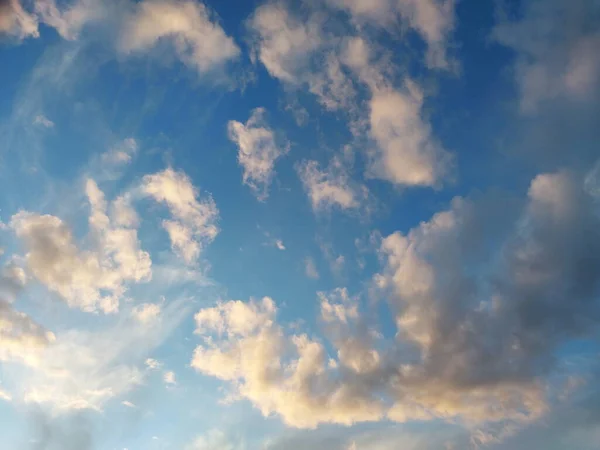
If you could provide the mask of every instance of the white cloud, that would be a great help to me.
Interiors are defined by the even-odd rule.
[[[239,447],[234,445],[225,433],[220,430],[214,429],[207,432],[205,435],[199,436],[190,444],[185,447],[185,450],[234,450]]]
[[[312,279],[317,279],[319,278],[319,274],[314,261],[312,258],[308,257],[304,259],[305,268],[305,272],[306,276]]]
[[[52,121],[42,114],[40,114],[35,117],[33,122],[35,126],[36,125],[41,126],[47,128],[51,128],[55,125]]]
[[[148,253],[140,249],[136,229],[115,226],[106,214],[107,204],[104,195],[93,180],[88,180],[86,184],[86,193],[91,206],[89,239],[95,244],[93,248],[84,250],[77,247],[70,229],[62,220],[55,216],[38,214],[22,211],[12,217],[11,225],[18,237],[24,241],[28,251],[24,258],[28,268],[37,279],[52,291],[57,293],[72,307],[76,307],[89,312],[99,309],[107,313],[118,310],[119,302],[126,290],[125,283],[130,282],[138,283],[148,281],[151,277],[151,261]]]
[[[162,310],[161,305],[157,304],[149,303],[145,303],[143,304],[137,305],[133,308],[132,312],[132,316],[140,323],[147,326],[152,325],[160,318],[161,310]]]
[[[338,58],[340,37],[324,33],[325,22],[319,14],[308,13],[303,17],[298,17],[292,13],[281,3],[267,3],[257,8],[248,22],[249,27],[252,32],[252,42],[255,55],[273,77],[285,83],[289,87],[307,86],[309,91],[316,96],[321,104],[328,110],[349,109],[356,94],[354,84]]]
[[[286,250],[286,249],[285,245],[284,245],[282,240],[278,239],[276,239],[275,242],[275,246],[280,250]]]
[[[427,44],[426,62],[429,67],[436,68],[448,68],[447,47],[450,36],[455,24],[454,11],[456,0],[326,0],[330,5],[347,11],[357,22],[368,23],[392,29],[395,22],[399,19],[405,24],[417,32]]]
[[[80,410],[102,411],[107,402],[126,395],[143,383],[145,374],[139,367],[150,352],[163,342],[173,329],[179,325],[189,312],[183,301],[177,300],[167,305],[163,312],[163,319],[152,327],[135,327],[130,320],[124,320],[103,329],[93,331],[78,329],[70,329],[56,333],[55,339],[43,346],[24,346],[18,351],[3,356],[3,375],[15,389],[11,393],[16,400],[36,404],[53,415]]]
[[[154,0],[148,0],[135,4],[136,12],[126,20],[120,36],[120,50],[125,53],[135,53],[147,51],[158,45],[162,41],[167,41],[172,45],[179,59],[185,64],[193,68],[201,75],[220,67],[239,56],[240,50],[231,38],[227,36],[222,27],[211,19],[211,14],[206,6],[202,3],[194,1]]]
[[[0,390],[0,400],[3,400],[7,402],[11,402],[12,400],[12,396],[7,392],[1,389]]]
[[[147,358],[145,362],[145,365],[151,370],[156,370],[162,367],[162,363],[159,361],[155,359],[151,358]]]
[[[270,3],[258,7],[249,21],[249,26],[255,34],[255,50],[259,59],[272,76],[288,83],[301,83],[300,75],[309,63],[310,55],[322,45],[322,39],[319,24],[315,22],[303,23],[291,15],[283,5],[275,3]]]
[[[366,188],[357,187],[356,183],[352,183],[348,175],[342,165],[338,161],[334,159],[327,170],[321,170],[317,161],[305,161],[297,166],[298,174],[311,201],[312,207],[314,211],[328,210],[334,207],[344,210],[357,208],[364,197]]]
[[[106,152],[101,155],[101,159],[103,163],[115,166],[123,165],[129,163],[138,151],[138,142],[133,138],[127,138],[112,147]]]
[[[600,58],[597,49],[600,44],[600,34],[595,27],[588,26],[589,20],[596,13],[594,3],[586,0],[577,0],[566,2],[559,0],[536,0],[522,4],[519,20],[499,22],[491,35],[500,43],[516,51],[517,60],[514,73],[520,92],[520,105],[522,112],[529,114],[537,112],[542,104],[549,100],[560,98],[572,101],[587,102],[597,98],[596,94],[600,80]],[[568,23],[564,22],[568,16]]]
[[[121,402],[122,405],[125,406],[129,408],[136,408],[137,406],[133,403],[129,401],[126,400]]]
[[[397,422],[441,419],[466,424],[480,441],[505,436],[545,415],[550,408],[549,391],[562,375],[555,362],[556,350],[585,333],[599,331],[594,316],[600,261],[600,220],[579,175],[567,172],[538,175],[532,182],[522,210],[496,209],[497,199],[487,198],[476,201],[456,198],[449,209],[414,227],[406,234],[396,232],[383,239],[380,254],[385,270],[374,279],[387,298],[396,329],[395,337],[385,338],[361,311],[359,301],[342,288],[318,293],[321,323],[330,346],[303,334],[288,334],[276,319],[277,308],[271,299],[250,302],[230,301],[197,312],[197,332],[205,341],[196,348],[191,365],[199,372],[226,381],[237,396],[251,401],[264,415],[278,414],[287,425],[310,429],[321,423],[349,424],[366,421],[378,421],[384,417]],[[494,248],[482,248],[476,244],[501,238],[504,243]],[[328,356],[327,348],[335,350],[335,357]]]
[[[349,386],[335,382],[327,371],[327,358],[323,345],[305,335],[284,336],[282,328],[275,323],[276,308],[272,300],[265,297],[261,303],[251,301],[248,305],[238,301],[227,302],[216,307],[200,310],[196,317],[202,318],[198,323],[197,333],[206,336],[206,344],[196,347],[191,366],[200,372],[231,382],[239,395],[248,399],[266,416],[276,412],[290,426],[312,428],[322,422],[350,424],[356,421],[377,420],[382,416],[381,406],[377,400],[369,399]],[[318,392],[313,392],[308,386],[318,386]]]
[[[5,0],[0,5],[0,34],[6,34],[19,39],[23,39],[29,37],[39,37],[38,25],[38,21],[36,17],[24,9],[20,0]]]
[[[103,17],[105,12],[104,4],[95,0],[73,0],[67,5],[62,4],[60,9],[55,0],[35,0],[35,10],[36,14],[42,22],[51,27],[55,28],[59,35],[65,39],[72,40],[77,39],[83,27],[87,24]]]
[[[168,371],[164,373],[163,378],[164,382],[168,385],[176,385],[177,383],[175,373],[172,371]]]
[[[268,191],[274,172],[274,166],[277,159],[289,152],[289,144],[286,140],[278,144],[274,133],[267,124],[264,118],[265,110],[261,108],[255,108],[246,124],[231,120],[228,124],[228,134],[231,141],[235,142],[238,147],[238,161],[243,169],[243,182],[251,188],[259,200],[265,200],[268,196]]]
[[[151,197],[158,202],[166,204],[175,220],[163,220],[163,226],[169,234],[173,250],[189,264],[195,263],[200,255],[203,247],[214,240],[219,231],[216,222],[218,218],[218,210],[212,198],[208,196],[204,199],[198,199],[199,193],[190,180],[183,172],[177,172],[170,168],[161,172],[143,177],[142,188],[143,193]]]
[[[371,134],[379,148],[373,152],[370,173],[375,177],[387,180],[395,184],[407,186],[436,186],[447,177],[451,164],[451,157],[432,134],[431,126],[422,118],[423,92],[411,81],[406,79],[404,89],[375,91],[370,102],[370,120]]]

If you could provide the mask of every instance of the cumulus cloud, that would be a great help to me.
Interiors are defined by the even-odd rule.
[[[159,361],[155,359],[151,358],[147,358],[145,362],[145,364],[150,370],[154,370],[158,369],[162,367],[162,363]]]
[[[87,24],[103,17],[105,13],[105,9],[103,3],[93,0],[74,0],[65,4],[57,5],[56,0],[35,0],[35,12],[41,21],[47,25],[56,29],[60,36],[68,40],[73,40],[78,38],[83,27]]]
[[[540,106],[550,100],[560,98],[578,102],[586,102],[597,98],[598,87],[600,80],[600,57],[596,50],[600,44],[600,35],[598,29],[597,6],[593,0],[579,0],[564,2],[559,0],[541,1],[524,2],[519,20],[509,21],[501,21],[494,29],[492,35],[496,41],[514,50],[517,58],[515,76],[520,92],[520,105],[523,112],[529,114],[537,112]]]
[[[27,37],[38,37],[39,35],[37,18],[33,15],[25,10],[20,0],[0,0],[0,35],[5,34],[19,39],[23,39]]]
[[[289,151],[289,142],[285,141],[277,144],[275,134],[265,121],[265,108],[255,108],[246,124],[233,120],[228,122],[228,136],[238,147],[238,161],[243,169],[243,183],[247,185],[252,189],[259,200],[265,200],[268,196],[268,190],[274,174],[275,162]]]
[[[435,138],[429,123],[422,118],[422,111],[424,98],[419,86],[406,79],[404,89],[386,89],[374,92],[370,104],[370,124],[371,134],[378,147],[373,153],[370,170],[373,176],[387,180],[395,184],[407,186],[436,186],[447,177],[451,163],[451,156]]]
[[[176,385],[177,383],[175,373],[172,371],[168,371],[164,373],[163,378],[164,382],[168,385]]]
[[[113,166],[120,166],[129,163],[138,151],[138,142],[133,138],[126,138],[112,147],[106,152],[101,155],[101,159],[103,163]]]
[[[138,283],[148,281],[151,276],[151,262],[149,254],[141,249],[135,229],[115,225],[107,215],[107,202],[102,192],[93,180],[87,179],[86,192],[91,207],[89,236],[94,245],[89,249],[81,249],[76,245],[73,234],[67,225],[59,217],[22,211],[14,215],[11,220],[11,226],[18,237],[22,239],[27,249],[25,257],[27,267],[36,278],[49,289],[59,295],[72,307],[76,307],[89,312],[99,309],[106,313],[118,311],[119,301],[126,291],[125,283],[130,282]]]
[[[305,335],[286,336],[275,320],[276,308],[272,299],[266,298],[259,302],[251,300],[248,304],[237,301],[226,302],[215,307],[202,310],[196,316],[198,326],[197,333],[206,337],[205,344],[197,347],[192,360],[192,365],[197,371],[230,382],[238,395],[251,401],[265,416],[275,413],[279,414],[288,425],[312,428],[322,422],[350,424],[356,421],[376,420],[382,417],[382,409],[379,401],[369,398],[353,386],[337,383],[327,371],[327,354],[323,345]]]
[[[355,87],[345,68],[338,57],[341,39],[324,31],[325,25],[321,17],[316,14],[308,13],[305,18],[297,16],[291,12],[281,3],[267,3],[257,8],[248,23],[252,36],[252,43],[255,56],[265,67],[271,76],[283,82],[289,87],[297,88],[306,85],[310,92],[317,96],[320,103],[328,110],[349,109],[356,94]]]
[[[20,291],[24,288],[26,281],[26,276],[23,269],[12,264],[3,267],[0,273],[0,361],[5,361],[29,348],[43,348],[55,339],[54,335],[24,313],[14,309],[14,303]]]
[[[169,236],[173,250],[189,264],[195,263],[200,255],[203,247],[214,240],[219,231],[216,222],[218,218],[218,210],[211,196],[207,196],[203,199],[199,199],[199,192],[184,173],[168,168],[161,172],[150,175],[146,175],[143,179],[141,188],[144,194],[158,202],[166,204],[174,220],[163,220],[163,225]]]
[[[426,62],[431,68],[447,68],[449,64],[447,56],[447,48],[450,35],[454,28],[455,22],[454,12],[455,0],[326,0],[329,5],[346,11],[356,20],[360,23],[367,23],[389,28],[398,20],[418,33],[427,44]]]
[[[495,433],[506,435],[546,414],[555,398],[551,395],[568,377],[557,364],[558,350],[567,342],[587,338],[598,331],[600,274],[600,217],[577,174],[564,171],[539,175],[532,180],[525,202],[506,202],[513,209],[499,213],[490,207],[489,199],[454,199],[449,209],[438,213],[405,234],[397,232],[382,239],[381,254],[384,270],[374,281],[386,296],[397,329],[395,338],[385,338],[360,310],[359,301],[342,288],[318,294],[321,324],[331,347],[304,334],[287,334],[276,319],[277,309],[272,299],[226,302],[197,312],[197,332],[205,341],[195,349],[192,365],[197,371],[228,382],[235,395],[249,400],[265,415],[278,414],[287,425],[308,429],[325,422],[347,424],[386,418],[398,422],[439,419],[462,422],[479,430],[474,439],[487,443]],[[327,348],[335,350],[335,356],[329,356]],[[481,241],[494,245],[481,247]]]
[[[321,46],[321,33],[317,23],[303,23],[295,18],[282,4],[270,3],[258,7],[249,21],[249,27],[255,35],[255,51],[258,58],[272,76],[286,82],[293,83],[300,83],[299,74],[306,70],[311,54]]]
[[[157,304],[149,303],[143,303],[145,304],[136,305],[132,311],[132,315],[140,324],[145,325],[151,325],[159,319],[161,312],[161,305]]]
[[[148,0],[136,4],[134,14],[125,21],[120,38],[120,50],[126,54],[144,52],[153,48],[163,41],[170,42],[178,57],[184,64],[193,68],[200,74],[205,74],[220,67],[239,56],[240,51],[232,38],[228,36],[220,25],[214,21],[208,8],[202,3],[194,1]]]
[[[297,171],[311,202],[314,211],[329,210],[335,207],[343,210],[354,209],[358,207],[366,194],[366,188],[363,186],[359,186],[351,180],[345,169],[338,159],[334,159],[326,170],[321,170],[317,161],[304,161],[297,166]]]

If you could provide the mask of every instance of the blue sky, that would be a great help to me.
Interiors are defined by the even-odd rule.
[[[600,319],[600,164],[598,148],[600,107],[600,4],[595,0],[560,1],[392,0],[217,1],[175,0],[0,0],[0,447],[8,449],[356,450],[511,449],[596,449],[600,444],[598,366]]]

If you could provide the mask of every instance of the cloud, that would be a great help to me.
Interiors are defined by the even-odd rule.
[[[137,321],[143,325],[151,325],[158,320],[159,320],[161,312],[161,305],[157,304],[147,303],[136,305],[132,310],[132,315]]]
[[[448,68],[449,64],[447,56],[447,49],[448,41],[455,24],[455,0],[326,0],[329,5],[346,11],[357,21],[391,29],[396,21],[400,21],[418,33],[427,44],[426,62],[429,67],[436,68]]]
[[[304,259],[305,267],[305,272],[306,276],[312,279],[317,279],[319,278],[319,274],[316,267],[315,263],[313,259],[309,257],[308,257]]]
[[[422,112],[424,97],[419,87],[410,80],[406,80],[404,88],[400,90],[396,89],[375,91],[370,102],[370,122],[371,134],[378,147],[372,152],[370,175],[404,186],[436,186],[447,178],[452,162],[451,156],[433,136],[430,124],[423,119]]]
[[[147,358],[145,362],[145,364],[150,370],[154,370],[158,369],[162,367],[162,363],[161,362],[156,360],[156,359],[151,358]]]
[[[120,166],[129,163],[138,151],[138,142],[133,138],[126,138],[112,147],[106,152],[101,155],[102,162],[111,166]]]
[[[185,447],[185,450],[234,450],[239,447],[233,443],[223,431],[215,429],[212,429],[204,435],[196,437],[193,442]]]
[[[289,151],[289,144],[286,140],[278,144],[274,133],[267,124],[264,118],[265,112],[264,108],[257,108],[252,111],[250,118],[245,124],[233,120],[228,122],[228,136],[238,147],[238,161],[243,169],[243,183],[251,188],[259,200],[265,200],[268,196],[268,190],[274,174],[275,162]]]
[[[285,245],[284,245],[282,240],[278,239],[276,239],[275,242],[275,246],[280,250],[286,250],[286,249]]]
[[[9,263],[0,271],[0,361],[5,361],[22,353],[27,348],[43,348],[55,340],[54,334],[48,331],[25,313],[15,310],[13,305],[18,295],[23,289],[27,281],[24,271],[19,267]]]
[[[125,406],[129,408],[136,408],[136,405],[133,403],[129,401],[126,400],[121,402],[122,405]]]
[[[78,38],[81,31],[86,24],[103,18],[105,14],[105,6],[100,2],[93,0],[73,0],[67,5],[62,4],[63,8],[59,8],[55,0],[35,0],[35,12],[41,21],[48,26],[55,28],[61,37],[68,40],[74,40]]]
[[[50,120],[42,114],[35,116],[33,123],[36,125],[41,126],[45,128],[53,128],[55,124]]]
[[[15,387],[12,393],[14,398],[27,404],[36,405],[55,416],[81,410],[102,411],[107,403],[113,399],[121,397],[143,384],[145,374],[138,366],[147,359],[148,354],[163,342],[173,329],[179,325],[189,312],[183,301],[176,300],[169,303],[163,310],[162,319],[152,327],[139,327],[126,317],[114,324],[97,330],[69,329],[58,332],[53,340],[43,347],[27,346],[4,360],[4,376]]]
[[[268,3],[258,7],[248,21],[254,55],[264,66],[271,76],[285,83],[287,87],[298,88],[306,85],[310,92],[316,96],[321,104],[328,110],[349,110],[356,95],[355,87],[349,75],[338,57],[341,38],[324,31],[326,24],[320,15],[309,12],[302,17],[297,16],[281,3]]]
[[[380,292],[386,295],[396,329],[394,338],[385,338],[362,312],[360,302],[343,288],[319,293],[320,321],[330,346],[304,334],[287,334],[276,319],[277,308],[272,300],[229,301],[197,312],[197,332],[205,341],[195,349],[192,365],[198,372],[226,381],[236,396],[249,400],[266,416],[277,413],[288,426],[311,429],[322,423],[350,424],[387,418],[396,422],[442,420],[466,424],[480,443],[504,437],[547,414],[553,404],[561,401],[554,394],[568,384],[569,370],[559,363],[558,351],[565,344],[593,336],[598,332],[600,276],[600,219],[589,195],[583,188],[581,174],[564,171],[535,176],[524,202],[503,201],[511,208],[499,211],[492,207],[499,201],[491,197],[469,199],[455,198],[448,210],[442,211],[404,234],[397,232],[383,238],[380,253],[384,267],[375,280]],[[335,357],[329,356],[327,348],[335,351]]]
[[[577,0],[570,2],[563,2],[559,0],[539,1],[525,2],[521,7],[522,11],[517,20],[502,20],[493,30],[492,37],[498,42],[513,50],[516,56],[515,74],[516,82],[520,91],[520,105],[522,113],[533,114],[549,101],[561,98],[570,102],[589,102],[597,97],[598,87],[600,79],[600,57],[596,50],[600,43],[596,5],[591,0]]]
[[[208,196],[204,199],[198,199],[199,193],[190,180],[183,172],[178,172],[170,168],[158,173],[144,176],[141,188],[143,193],[160,203],[165,203],[175,220],[163,220],[163,225],[169,236],[173,250],[189,264],[195,263],[199,257],[203,247],[214,240],[219,231],[216,223],[219,212],[212,197]]]
[[[202,373],[230,382],[237,395],[248,399],[266,416],[275,413],[279,414],[287,425],[312,428],[323,422],[339,423],[348,425],[356,421],[379,420],[383,412],[379,401],[368,398],[353,386],[337,383],[326,370],[327,364],[326,351],[322,344],[304,335],[285,336],[282,329],[275,321],[276,308],[272,299],[264,298],[261,302],[251,301],[247,304],[237,301],[226,302],[215,307],[200,310],[196,317],[198,326],[196,332],[205,337],[205,345],[197,346],[192,361],[192,367]]]
[[[304,161],[297,166],[297,172],[311,201],[312,207],[315,212],[326,210],[330,210],[336,207],[343,210],[354,209],[360,205],[360,201],[365,197],[366,188],[362,186],[358,186],[351,181],[345,169],[337,159],[334,159],[326,170],[321,170],[317,161]]]
[[[2,400],[6,402],[11,402],[12,400],[12,396],[4,390],[0,389],[0,400]]]
[[[282,4],[271,3],[259,6],[249,20],[248,24],[251,30],[255,35],[255,51],[258,58],[272,76],[288,83],[300,83],[299,74],[306,69],[311,53],[320,48],[321,44],[321,32],[316,22],[303,23],[292,16]]]
[[[39,37],[38,26],[38,22],[36,17],[25,10],[22,5],[20,0],[0,0],[0,35],[5,34],[19,39],[23,39],[29,37]]]
[[[153,1],[148,0],[136,4],[134,14],[126,20],[121,33],[119,46],[121,51],[126,54],[132,54],[149,51],[163,41],[169,42],[180,60],[186,65],[194,69],[201,75],[219,68],[239,56],[240,50],[231,37],[227,36],[221,26],[212,20],[210,10],[202,3],[191,1],[157,0]]]
[[[24,241],[27,251],[25,258],[27,267],[36,278],[50,290],[58,294],[72,307],[76,307],[89,312],[99,309],[106,313],[118,311],[120,299],[126,291],[125,282],[145,282],[151,278],[151,262],[149,254],[141,249],[135,229],[115,225],[107,214],[107,203],[103,194],[93,180],[87,179],[86,192],[91,208],[89,220],[89,238],[95,245],[90,249],[81,249],[77,247],[70,229],[59,217],[20,211],[11,218],[11,227],[19,238]]]
[[[163,378],[164,382],[168,385],[175,385],[177,384],[175,374],[173,371],[168,371],[164,373]]]

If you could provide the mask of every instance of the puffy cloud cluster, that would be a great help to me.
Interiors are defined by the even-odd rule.
[[[39,22],[55,29],[62,38],[69,40],[78,39],[82,29],[88,24],[101,22],[110,28],[112,34],[117,36],[117,50],[124,55],[146,53],[163,43],[168,42],[174,50],[178,59],[201,75],[208,73],[222,67],[228,62],[237,59],[241,51],[233,40],[214,19],[213,14],[203,3],[194,1],[158,0],[107,2],[92,0],[75,0],[57,3],[56,0],[35,0],[26,5],[31,9],[24,8],[21,0],[1,0],[0,5],[0,35],[4,34],[20,39],[31,37],[39,37]]]
[[[28,37],[39,37],[38,26],[38,22],[36,17],[25,10],[22,5],[20,0],[0,0],[0,35],[4,34],[21,39]]]
[[[275,320],[276,308],[272,299],[266,297],[259,301],[246,302],[232,301],[201,310],[196,316],[198,326],[197,333],[204,336],[205,344],[198,346],[193,355],[192,366],[199,372],[230,382],[235,390],[233,394],[250,400],[264,415],[279,414],[286,423],[293,426],[312,428],[322,422],[349,424],[357,421],[376,420],[383,416],[380,402],[369,397],[368,393],[359,385],[338,382],[328,369],[329,358],[323,345],[303,334],[287,336]]]
[[[522,111],[529,114],[537,111],[539,107],[549,100],[560,98],[578,102],[597,98],[600,75],[600,57],[597,51],[600,41],[598,6],[594,0],[576,0],[568,2],[557,0],[537,0],[523,3],[520,18],[514,21],[504,21],[498,24],[493,32],[493,37],[500,43],[516,51],[517,60],[515,74],[520,93],[520,104]]]
[[[317,161],[304,161],[297,166],[297,171],[311,202],[314,211],[325,210],[335,207],[345,210],[357,208],[367,194],[365,186],[358,186],[352,182],[344,167],[338,159],[334,159],[326,170],[321,170]]]
[[[427,44],[428,48],[426,58],[427,65],[434,68],[448,68],[447,47],[450,34],[454,30],[455,21],[454,12],[455,0],[327,0],[327,3],[334,7],[345,10],[358,22],[389,28],[398,20],[417,32]]]
[[[0,5],[0,34],[5,34],[20,39],[31,37],[35,38],[39,37],[39,22],[55,29],[61,37],[71,40],[77,38],[81,30],[86,24],[102,17],[104,13],[102,3],[91,0],[74,0],[69,3],[57,5],[56,0],[35,0],[31,2],[26,2],[27,6],[32,5],[32,10],[25,9],[21,0],[1,0]]]
[[[58,294],[72,307],[77,307],[85,311],[94,311],[99,309],[107,313],[117,311],[120,298],[126,293],[126,282],[147,282],[151,276],[151,261],[148,253],[140,249],[140,245],[136,229],[116,224],[107,214],[108,205],[102,192],[93,180],[89,179],[86,184],[86,193],[91,207],[89,237],[93,247],[86,249],[79,248],[69,227],[59,217],[22,211],[13,216],[10,223],[17,236],[24,241],[27,251],[25,258],[27,267],[36,278],[50,290]]]
[[[23,289],[27,281],[25,273],[20,267],[9,263],[0,273],[0,361],[5,361],[20,354],[27,348],[43,348],[55,339],[54,335],[45,329],[26,314],[14,309],[13,305],[19,292]]]
[[[371,133],[379,148],[373,156],[371,170],[373,175],[399,185],[418,186],[434,186],[445,179],[451,163],[451,156],[432,135],[431,127],[422,117],[423,94],[415,84],[407,80],[405,90],[382,90],[375,93],[370,103],[370,119]]]
[[[214,239],[219,231],[216,222],[218,218],[218,210],[212,197],[208,196],[204,199],[198,199],[199,193],[185,173],[168,168],[161,172],[150,175],[146,175],[143,179],[141,189],[143,193],[158,202],[166,204],[173,218],[163,220],[163,226],[167,232],[171,241],[172,248],[189,264],[196,263],[203,247]]]
[[[274,166],[277,159],[289,152],[289,142],[276,143],[275,133],[269,127],[264,118],[265,112],[264,108],[257,108],[252,111],[248,121],[244,124],[234,120],[228,122],[228,136],[238,147],[238,161],[243,169],[243,182],[253,190],[258,199],[263,200],[268,197],[268,191],[274,172]]]
[[[561,382],[569,377],[557,367],[557,353],[566,342],[587,338],[598,331],[600,274],[600,219],[597,208],[577,174],[564,171],[539,175],[532,181],[526,200],[511,214],[494,214],[486,199],[454,199],[449,210],[440,212],[405,234],[397,232],[384,238],[380,247],[384,271],[375,278],[379,288],[386,293],[396,328],[396,337],[387,340],[371,326],[360,312],[358,300],[349,296],[345,288],[319,294],[321,324],[335,354],[332,358],[324,344],[303,334],[288,334],[276,321],[276,308],[271,298],[249,302],[231,301],[200,310],[196,316],[197,332],[205,341],[195,349],[192,366],[201,373],[229,382],[236,396],[250,400],[264,415],[279,414],[288,425],[310,429],[323,422],[347,424],[384,418],[399,422],[440,418],[459,421],[476,426],[499,426],[502,434],[545,415]],[[491,439],[482,430],[480,440]]]
[[[305,18],[297,17],[279,3],[269,3],[258,8],[248,23],[254,35],[253,43],[257,56],[272,76],[293,87],[306,86],[328,110],[343,110],[351,119],[351,129],[354,134],[361,135],[366,125],[370,131],[368,135],[374,143],[368,175],[402,186],[437,186],[449,177],[452,166],[452,157],[435,137],[428,121],[423,113],[424,93],[412,79],[406,77],[397,88],[394,81],[395,69],[384,55],[377,55],[367,40],[353,34],[337,34],[323,25],[320,14],[311,13]],[[419,15],[429,16],[432,23],[439,13],[445,20],[453,16],[444,12],[444,8],[452,8],[452,2],[429,2],[398,2],[398,6],[409,17],[428,22]],[[356,94],[360,88],[366,88],[368,94],[366,100]],[[343,202],[347,205],[352,204],[346,189]],[[373,4],[373,10],[385,9],[382,1],[379,6]],[[318,178],[314,168],[308,167],[314,178]],[[358,8],[358,3],[346,5],[351,9]],[[432,26],[430,33],[434,37],[437,26]],[[424,10],[437,12],[429,14]],[[440,57],[431,57],[440,61]]]
[[[123,27],[120,39],[120,50],[126,53],[147,51],[156,46],[161,41],[168,41],[172,45],[181,61],[185,64],[195,69],[199,74],[203,74],[222,66],[227,62],[238,57],[240,51],[235,43],[224,31],[220,25],[211,20],[211,15],[205,4],[194,1],[150,0],[135,4],[135,11],[126,21]]]

